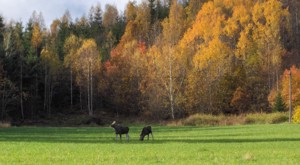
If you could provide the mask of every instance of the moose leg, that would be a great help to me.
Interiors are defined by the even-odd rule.
[[[126,137],[126,138],[129,142],[129,134],[127,132]]]
[[[154,139],[154,138],[152,133],[151,132],[152,140]]]
[[[116,134],[116,142],[118,139],[118,134]]]

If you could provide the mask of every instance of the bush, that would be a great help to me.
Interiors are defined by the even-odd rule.
[[[266,116],[262,114],[258,113],[254,113],[256,114],[247,114],[245,117],[244,125],[245,124],[262,124],[266,123],[265,120],[266,120]]]
[[[267,116],[267,123],[271,124],[275,124],[280,123],[287,122],[289,119],[288,113],[284,112],[278,112],[276,113],[272,113]]]
[[[287,122],[289,117],[288,118],[288,114],[284,112],[278,112],[276,113],[265,114],[263,113],[250,114],[246,115],[245,120],[245,124],[273,124]]]
[[[224,120],[225,116],[218,116],[202,114],[196,114],[194,115],[193,115],[183,120],[182,123],[184,125],[194,126],[207,125],[220,125],[220,123]]]
[[[270,114],[263,113],[259,113],[251,114],[236,116],[227,116],[221,115],[217,116],[211,115],[201,114],[197,114],[190,116],[187,118],[180,121],[180,124],[184,125],[193,126],[200,126],[205,125],[203,126],[211,125],[209,126],[222,125],[228,125],[249,124],[273,124],[287,122],[289,118],[288,113],[284,112],[278,112],[274,113],[268,113]],[[176,125],[179,123],[171,123]]]
[[[11,127],[11,124],[8,122],[0,122],[0,128],[7,128]]]
[[[294,111],[293,118],[293,122],[296,123],[300,123],[300,106],[297,106]]]

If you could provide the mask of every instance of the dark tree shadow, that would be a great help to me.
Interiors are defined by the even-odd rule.
[[[130,141],[126,141],[125,135],[122,140],[115,141],[115,135],[112,129],[108,127],[104,128],[45,128],[40,127],[36,128],[24,128],[18,128],[0,129],[0,142],[32,142],[55,143],[91,143],[95,144],[100,143],[108,143],[131,144],[148,144],[177,143],[257,143],[266,142],[270,143],[275,142],[300,142],[300,137],[289,138],[285,137],[281,138],[275,137],[274,138],[268,137],[263,137],[247,138],[252,135],[264,134],[260,132],[244,133],[239,132],[235,133],[236,132],[225,134],[214,134],[216,133],[208,134],[207,130],[216,130],[220,128],[208,127],[209,128],[186,127],[182,127],[176,128],[168,127],[155,129],[154,136],[154,140],[150,139],[150,140],[139,141],[139,132],[142,127],[135,127],[130,130],[134,133],[130,134]],[[196,131],[194,130],[200,131],[199,135],[193,135],[181,136],[177,135],[173,136],[163,135],[161,132],[169,131],[167,132],[175,131],[179,132],[184,131]],[[201,134],[201,130],[206,129],[206,134]],[[228,127],[228,129],[237,129],[234,127]]]

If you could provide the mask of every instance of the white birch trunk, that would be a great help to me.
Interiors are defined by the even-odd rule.
[[[169,85],[169,89],[170,105],[172,119],[175,119],[174,110],[174,100],[173,96],[174,98],[173,93],[173,79],[172,64],[172,59],[170,49],[169,52],[169,82],[170,80]]]

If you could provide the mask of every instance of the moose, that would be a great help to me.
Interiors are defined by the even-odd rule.
[[[145,136],[147,135],[148,137],[148,141],[149,139],[149,134],[151,134],[152,138],[153,141],[153,137],[152,130],[151,126],[147,126],[143,128],[141,133],[140,136],[140,140],[143,141]]]
[[[120,140],[122,140],[121,137],[122,139],[122,134],[126,134],[126,138],[129,142],[129,127],[125,126],[123,126],[116,124],[116,121],[113,121],[113,124],[112,122],[111,127],[113,127],[115,131],[116,136],[116,140],[118,140],[118,135],[120,136]]]

